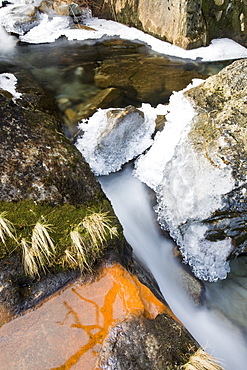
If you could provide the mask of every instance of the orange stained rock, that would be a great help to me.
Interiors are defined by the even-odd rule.
[[[119,263],[103,268],[100,275],[96,281],[86,284],[82,284],[78,281],[49,299],[38,308],[14,320],[0,328],[0,370],[22,370],[26,369],[30,370],[73,369],[93,370],[103,341],[110,329],[112,327],[129,315],[141,315],[153,319],[161,312],[166,312],[172,315],[170,309],[161,303],[150,291],[147,287],[140,283],[136,276],[132,276]]]

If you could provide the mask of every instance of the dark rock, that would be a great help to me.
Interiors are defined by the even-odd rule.
[[[186,363],[191,355],[197,350],[198,346],[194,339],[188,333],[183,326],[174,321],[168,314],[161,314],[156,319],[152,320],[142,317],[133,317],[126,320],[112,328],[104,342],[101,350],[99,363],[101,369],[116,370],[123,370],[127,369],[132,370],[150,369],[154,370],[163,369],[180,369],[180,366]]]
[[[1,138],[0,159],[1,178],[0,191],[0,200],[7,201],[18,201],[24,199],[32,199],[36,201],[48,201],[55,204],[60,203],[69,202],[73,204],[81,203],[95,199],[96,194],[100,191],[100,187],[80,153],[77,150],[59,131],[59,122],[48,114],[38,111],[32,111],[28,109],[24,109],[19,105],[15,104],[1,93],[0,96],[0,114],[3,118],[1,122],[0,131]]]

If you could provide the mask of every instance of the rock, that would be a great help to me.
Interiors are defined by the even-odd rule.
[[[123,92],[119,89],[111,87],[103,90],[98,93],[93,97],[89,99],[82,103],[78,104],[72,108],[66,109],[64,113],[65,117],[66,127],[66,135],[69,137],[74,137],[79,131],[77,126],[79,121],[84,118],[88,118],[94,114],[99,108],[104,108],[117,107],[122,105],[123,96]]]
[[[151,369],[161,369],[178,368],[187,362],[189,358],[196,350],[198,345],[184,329],[181,325],[177,323],[166,314],[162,314],[153,320],[143,317],[136,317],[126,319],[112,328],[104,342],[100,354],[99,368],[113,370],[113,369],[122,370],[128,369],[132,370]]]
[[[97,111],[87,122],[82,122],[79,126],[83,134],[79,136],[76,144],[89,164],[93,172],[97,175],[105,175],[120,170],[123,165],[131,160],[148,148],[152,143],[151,135],[153,134],[155,128],[155,124],[154,120],[156,115],[153,109],[148,105],[143,108],[143,111],[132,106],[128,106],[125,108],[102,110]],[[92,129],[95,134],[92,136]]]
[[[153,369],[175,367],[184,364],[199,346],[182,325],[177,322],[169,308],[155,298],[148,288],[139,282],[136,276],[129,273],[119,264],[107,261],[98,271],[94,278],[80,277],[72,284],[68,285],[44,302],[34,310],[25,311],[19,318],[4,325],[0,330],[3,345],[0,358],[4,370],[8,368],[19,368],[21,363],[24,367],[35,367],[39,368],[45,365],[48,368],[59,367],[74,363],[81,368],[93,369],[98,359],[100,368],[116,365],[118,369],[126,369],[127,364],[130,369]],[[42,351],[37,350],[42,342]],[[23,335],[20,343],[19,334]],[[51,341],[57,345],[51,346]],[[70,341],[66,340],[69,334]],[[19,350],[15,351],[17,344]]]
[[[233,254],[237,254],[241,251],[244,251],[247,246],[247,240],[245,230],[247,219],[246,192],[247,190],[247,167],[246,163],[247,151],[247,143],[246,139],[247,135],[247,79],[246,75],[247,69],[247,60],[239,60],[222,70],[218,75],[210,77],[203,84],[196,88],[188,91],[186,94],[193,102],[198,112],[194,125],[189,135],[196,150],[201,151],[213,167],[227,167],[231,173],[235,183],[232,190],[223,196],[223,205],[204,221],[208,228],[206,235],[207,240],[221,240],[228,237],[232,239],[234,247]]]
[[[231,261],[230,266],[231,266],[231,270],[228,276],[227,280],[218,281],[217,283],[213,284],[206,283],[206,295],[204,301],[205,306],[209,309],[215,311],[217,315],[225,316],[233,325],[238,327],[238,329],[242,331],[244,336],[246,335],[247,331],[246,317],[247,291],[247,258],[245,254],[243,254]]]
[[[140,57],[133,59],[121,57],[116,60],[106,60],[96,69],[95,78],[95,85],[102,88],[116,87],[124,91],[127,98],[140,102],[148,102],[153,105],[156,105],[160,103],[167,103],[170,95],[174,91],[178,91],[186,87],[191,82],[192,78],[205,78],[205,75],[195,71],[185,71],[183,62],[171,63],[169,59],[162,57]]]
[[[158,2],[155,0],[105,0],[102,6],[102,0],[95,0],[92,10],[94,15],[114,20],[135,27],[162,39],[184,48],[189,49],[204,46],[215,38],[228,37],[247,46],[246,27],[246,19],[247,7],[244,0],[219,0],[195,0],[191,1],[179,0],[174,1],[162,0]]]
[[[29,4],[24,5],[26,6],[20,5],[15,5],[9,6],[5,8],[2,14],[1,23],[5,28],[7,32],[15,33],[19,35],[23,35],[31,29],[39,24],[37,10],[36,6]],[[3,13],[5,13],[5,17],[3,17]]]
[[[35,92],[35,83],[24,73],[18,73],[19,78],[17,88],[22,93],[21,97],[12,98],[12,93],[0,89],[0,114],[1,118],[0,137],[1,142],[0,153],[0,218],[7,221],[13,236],[4,235],[0,242],[0,290],[2,290],[0,304],[15,314],[29,305],[36,304],[75,277],[78,273],[79,264],[71,264],[75,259],[65,259],[72,256],[67,254],[72,245],[71,232],[78,229],[78,225],[90,214],[111,215],[109,220],[115,237],[107,236],[103,244],[99,242],[98,248],[94,249],[91,241],[88,246],[86,265],[80,267],[81,271],[90,269],[101,256],[103,252],[113,245],[117,248],[114,241],[119,224],[108,201],[103,193],[99,184],[81,154],[76,148],[60,131],[61,123],[52,113],[52,101],[39,87]],[[23,244],[29,251],[32,244],[34,228],[38,224],[44,224],[55,248],[49,252],[49,259],[41,257],[41,265],[38,272],[31,273],[30,269],[24,269],[25,263]],[[33,289],[35,284],[39,286],[31,300],[19,298],[23,291],[22,286],[26,285]]]
[[[219,279],[225,279],[229,270],[229,258],[247,249],[247,240],[245,231],[247,218],[246,197],[247,186],[246,181],[247,170],[246,163],[247,149],[246,142],[247,132],[246,119],[247,115],[246,102],[246,76],[247,64],[246,60],[239,60],[222,70],[218,75],[212,76],[198,86],[183,93],[174,94],[168,107],[171,114],[167,114],[167,122],[162,132],[156,135],[152,148],[137,162],[137,176],[156,192],[158,220],[162,228],[168,231],[179,247],[185,262],[190,265],[195,275],[200,279],[212,281]],[[175,111],[180,103],[180,113],[178,118]],[[153,164],[154,172],[147,172],[145,168],[152,169]],[[170,141],[169,152],[164,148]],[[159,151],[163,144],[164,152]],[[173,141],[176,134],[178,139]]]
[[[157,37],[168,41],[184,48],[191,48],[205,45],[206,39],[206,27],[201,8],[201,1],[195,0],[188,2],[181,0],[177,0],[170,3],[169,0],[163,0],[158,2],[154,0],[145,0],[135,1],[137,0],[115,1],[109,0],[104,3],[103,8],[95,9],[95,14],[107,17],[111,17],[119,22],[134,26]]]
[[[75,17],[82,15],[82,11],[80,7],[79,8],[78,4],[74,3],[71,3],[69,7],[69,15]]]
[[[0,113],[3,118],[1,125],[1,147],[0,152],[1,164],[1,182],[0,187],[1,191],[0,200],[5,201],[17,201],[28,199],[38,201],[47,201],[54,204],[69,202],[73,204],[89,201],[94,199],[100,188],[90,171],[88,166],[83,160],[80,154],[73,145],[68,141],[58,132],[59,126],[59,122],[46,113],[28,110],[12,103],[11,99],[5,98],[3,94],[0,94]]]
[[[202,0],[202,8],[203,14],[207,23],[207,37],[208,41],[217,38],[227,37],[232,39],[247,47],[247,29],[246,25],[247,5],[244,0],[236,0],[232,1],[228,0]]]

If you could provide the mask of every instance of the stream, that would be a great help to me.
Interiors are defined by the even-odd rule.
[[[183,266],[174,259],[174,242],[162,233],[156,221],[156,215],[150,200],[148,187],[133,175],[133,164],[128,164],[120,171],[104,176],[97,176],[105,193],[110,200],[123,227],[125,236],[137,258],[145,264],[155,278],[165,299],[178,319],[182,322],[202,347],[218,359],[226,370],[245,370],[247,361],[246,347],[247,343],[246,307],[247,295],[247,264],[245,256],[231,262],[232,270],[227,279],[214,283],[204,282],[205,290],[202,306],[197,306],[180,285]],[[195,78],[205,79],[210,75],[218,73],[222,68],[231,62],[228,56],[222,61],[204,62],[195,58],[173,56],[159,53],[143,42],[114,36],[98,41],[70,41],[61,34],[55,43],[39,44],[27,44],[28,37],[23,36],[23,42],[16,44],[16,39],[6,34],[0,27],[0,74],[24,70],[29,71],[34,79],[53,97],[60,115],[64,123],[64,132],[69,138],[74,140],[78,122],[69,121],[69,113],[77,112],[80,104],[88,102],[104,89],[95,83],[95,74],[104,63],[112,64],[121,70],[122,63],[130,62],[139,63],[154,62],[153,68],[155,71],[157,58],[165,64],[162,73],[177,76],[178,71],[186,77],[177,90],[182,90]],[[153,109],[168,102],[174,88],[169,88],[161,95],[152,92],[157,90],[154,81],[144,102]],[[133,94],[133,86],[128,86],[118,107],[124,107],[129,104],[141,108],[143,102],[138,94]],[[51,323],[47,321],[41,328],[49,333]],[[20,323],[16,336],[22,336],[21,319],[17,319]],[[11,341],[12,332],[5,337],[6,342]],[[95,25],[97,20],[92,19],[89,23]],[[112,108],[110,103],[102,108]],[[27,370],[36,369],[34,364]],[[65,318],[68,312],[63,307]],[[48,316],[49,307],[44,312]],[[44,337],[39,337],[41,344]],[[174,77],[174,84],[178,81]],[[41,318],[36,319],[37,324]],[[115,87],[114,83],[109,87]],[[65,335],[61,330],[61,336]]]
[[[205,305],[201,307],[196,307],[179,285],[179,276],[181,276],[182,266],[174,260],[173,251],[174,243],[170,240],[162,235],[156,223],[153,209],[148,197],[147,187],[132,175],[132,170],[131,165],[127,165],[123,171],[105,176],[99,178],[101,184],[105,193],[111,201],[114,209],[119,219],[123,226],[125,237],[133,248],[135,254],[148,268],[152,273],[157,281],[163,295],[176,316],[180,319],[200,344],[204,348],[221,362],[224,368],[228,370],[236,369],[243,370],[246,364],[246,349],[247,341],[241,330],[236,326],[222,314],[207,309]],[[240,303],[234,302],[239,308],[241,312]],[[220,293],[216,293],[217,288],[215,285],[215,295]],[[244,312],[244,307],[242,307],[242,312]],[[229,295],[226,299],[230,300]]]

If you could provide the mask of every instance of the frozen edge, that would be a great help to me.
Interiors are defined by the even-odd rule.
[[[20,37],[20,40],[29,43],[50,43],[62,36],[66,36],[68,40],[88,41],[99,40],[107,37],[118,37],[132,41],[142,42],[150,46],[152,50],[166,55],[194,60],[208,61],[225,60],[247,58],[247,49],[234,41],[226,38],[220,39],[214,39],[209,46],[191,50],[185,50],[177,46],[164,41],[160,40],[133,27],[129,27],[114,21],[96,18],[90,18],[84,24],[93,30],[77,29],[70,29],[69,24],[68,17],[64,17],[60,16],[49,19],[47,15],[43,15],[40,24],[32,29],[25,35]]]

